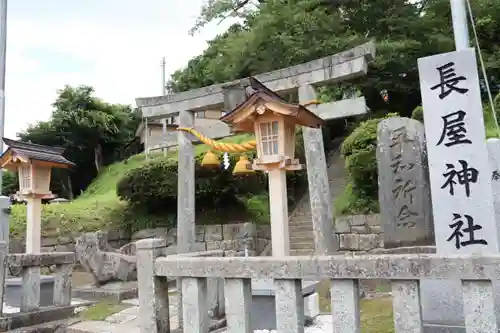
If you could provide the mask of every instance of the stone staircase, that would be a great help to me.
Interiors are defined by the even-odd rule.
[[[312,219],[309,195],[307,192],[299,202],[294,210],[290,215],[289,220],[290,242],[290,254],[295,256],[298,255],[309,255],[314,253],[314,238],[312,230]],[[347,181],[347,173],[345,169],[344,159],[340,156],[340,146],[345,138],[338,138],[333,141],[334,146],[327,158],[328,173],[329,179],[331,196],[334,202],[338,196],[342,193]]]

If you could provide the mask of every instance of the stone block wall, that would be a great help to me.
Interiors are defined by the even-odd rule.
[[[246,246],[251,255],[262,252],[270,240],[270,226],[258,226],[252,223],[238,223],[236,224],[196,226],[196,241],[205,244],[206,250],[219,250],[234,251],[239,254],[243,252]],[[176,228],[157,228],[153,229],[145,229],[137,232],[130,236],[126,232],[118,231],[108,231],[108,241],[111,247],[118,248],[133,241],[149,238],[165,238],[169,246],[176,243]],[[75,234],[71,236],[47,237],[42,237],[42,252],[75,252],[74,240],[79,234]],[[25,249],[25,243],[24,239],[11,239],[9,246],[10,253],[24,253]]]
[[[204,243],[206,250],[218,250],[235,251],[241,254],[245,248],[245,243],[251,255],[261,253],[271,240],[270,226],[258,226],[252,223],[236,223],[236,224],[196,226],[196,242]],[[380,214],[362,215],[343,216],[336,218],[336,236],[339,242],[341,251],[372,251],[383,248],[383,231]],[[145,229],[135,233],[131,236],[121,231],[108,231],[108,241],[113,248],[118,248],[132,241],[148,238],[162,237],[166,239],[169,246],[176,242],[176,229],[158,228],[154,229]],[[74,239],[77,235],[72,236],[46,237],[42,238],[42,251],[47,252],[59,251],[64,252],[74,252]],[[11,239],[9,245],[10,253],[24,253],[25,249],[24,239]]]
[[[374,214],[372,215],[359,215],[343,216],[337,217],[335,223],[336,227],[335,231],[341,251],[372,251],[378,249],[383,248],[383,231],[380,214]]]

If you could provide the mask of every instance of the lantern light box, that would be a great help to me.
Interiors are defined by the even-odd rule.
[[[303,106],[286,102],[283,98],[266,87],[256,79],[251,77],[250,84],[253,93],[242,103],[220,119],[229,125],[233,132],[242,132],[255,133],[257,144],[257,157],[252,165],[252,169],[267,171],[271,169],[283,169],[289,171],[299,170],[303,167],[295,157],[295,139],[296,125],[318,128],[324,125],[325,121]]]

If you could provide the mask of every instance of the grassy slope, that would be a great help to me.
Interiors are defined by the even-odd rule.
[[[118,222],[123,219],[155,218],[156,217],[133,216],[125,215],[126,209],[126,202],[120,201],[116,194],[116,184],[126,173],[147,163],[144,154],[140,154],[131,157],[125,161],[119,162],[106,167],[92,183],[85,192],[71,203],[61,204],[44,205],[42,219],[42,232],[46,235],[58,235],[73,232],[104,230],[118,227]],[[12,211],[11,233],[13,237],[24,235],[26,210],[25,205],[14,205]],[[221,141],[239,143],[251,140],[252,136],[244,134],[227,138]],[[194,147],[196,154],[202,153],[208,150],[208,145],[198,145]],[[152,155],[150,160],[164,158],[162,153],[160,152]],[[171,152],[167,158],[177,159],[177,152]]]

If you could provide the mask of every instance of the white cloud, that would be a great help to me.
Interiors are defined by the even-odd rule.
[[[193,37],[188,35],[189,28],[193,25],[203,0],[150,0],[146,1],[132,0],[94,0],[80,1],[44,0],[44,7],[37,8],[41,0],[15,0],[14,6],[9,6],[8,28],[6,95],[6,122],[5,135],[12,138],[29,123],[48,119],[57,90],[68,84],[74,85],[87,84],[94,87],[98,96],[109,102],[133,104],[136,97],[159,95],[161,90],[161,78],[160,61],[162,56],[166,56],[168,74],[185,65],[190,58],[202,52],[206,45],[205,41],[224,31],[230,21],[221,26],[212,25]],[[84,2],[88,6],[79,8]]]

